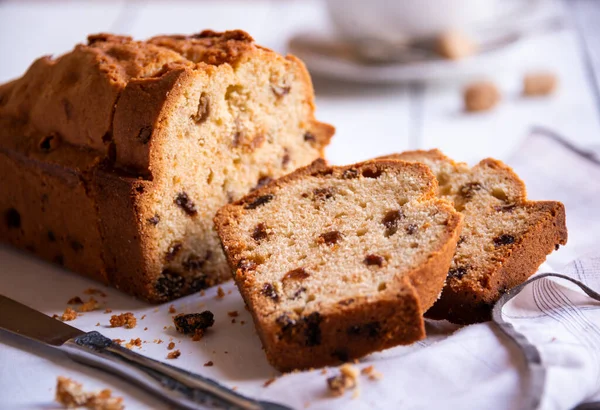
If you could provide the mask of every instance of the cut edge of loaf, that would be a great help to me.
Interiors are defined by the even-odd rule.
[[[448,267],[458,240],[462,218],[447,201],[435,198],[436,181],[428,168],[421,165],[392,160],[371,161],[343,167],[331,167],[323,160],[317,160],[310,165],[274,181],[234,203],[223,207],[215,217],[215,224],[236,283],[252,315],[269,362],[281,371],[324,366],[364,356],[369,353],[402,344],[408,344],[425,337],[423,314],[436,300],[444,284]],[[246,262],[241,255],[245,246],[239,239],[239,229],[234,220],[244,211],[243,207],[252,204],[295,181],[310,176],[326,176],[350,170],[359,172],[418,165],[418,171],[427,175],[428,186],[421,194],[419,201],[433,203],[449,215],[445,239],[423,264],[398,277],[376,298],[357,297],[348,305],[340,304],[294,318],[293,322],[299,336],[289,340],[280,337],[282,327],[271,315],[269,320],[258,312],[266,309],[265,298],[257,290],[260,281],[247,269]],[[303,336],[311,331],[318,332],[322,344],[307,347]],[[352,327],[364,335],[348,337],[347,332]],[[370,334],[376,327],[378,335]]]

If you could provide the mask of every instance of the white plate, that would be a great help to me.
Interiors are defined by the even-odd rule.
[[[324,33],[304,33],[294,36],[289,43],[290,52],[302,59],[313,75],[344,80],[353,82],[379,84],[416,82],[421,81],[441,81],[460,78],[471,78],[485,75],[492,67],[497,70],[510,64],[509,53],[527,37],[558,27],[556,3],[550,0],[539,0],[529,4],[508,23],[504,20],[502,26],[482,28],[469,32],[478,44],[500,43],[502,45],[458,61],[447,60],[440,57],[420,59],[407,58],[407,61],[382,64],[370,64],[360,60],[352,50],[352,45],[337,40],[333,35]]]

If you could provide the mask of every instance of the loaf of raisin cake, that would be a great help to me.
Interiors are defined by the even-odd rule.
[[[456,209],[464,215],[464,224],[453,261],[448,273],[447,283],[440,298],[426,315],[435,319],[446,319],[454,323],[467,324],[490,320],[493,304],[509,289],[523,282],[536,271],[547,255],[568,241],[564,207],[562,203],[549,201],[528,201],[524,184],[511,168],[498,160],[485,159],[472,168],[463,163],[456,163],[437,150],[425,151],[412,151],[386,157],[423,163],[429,166],[439,181],[438,195],[452,201]]]
[[[442,289],[459,234],[462,219],[449,202],[435,197],[437,182],[427,166],[401,161],[376,161],[341,167],[330,167],[321,159],[311,165],[270,183],[240,200],[219,210],[215,223],[236,283],[253,317],[269,361],[282,371],[328,365],[354,358],[395,345],[411,343],[425,336],[423,314],[437,299]]]
[[[206,31],[192,36],[162,36],[136,42],[129,37],[103,34],[89,36],[87,44],[77,45],[73,51],[55,59],[47,56],[36,60],[22,77],[0,87],[0,211],[3,217],[0,227],[0,240],[31,251],[44,258],[152,302],[167,301],[231,277],[212,222],[216,209],[247,194],[250,190],[321,157],[334,129],[315,120],[312,83],[303,64],[293,56],[283,57],[254,43],[249,35],[239,30],[220,33]]]

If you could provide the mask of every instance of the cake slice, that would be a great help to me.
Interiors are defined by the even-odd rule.
[[[446,319],[454,323],[467,324],[490,320],[492,308],[501,295],[511,288],[523,282],[536,271],[547,255],[568,241],[563,203],[550,201],[528,201],[524,184],[511,168],[496,159],[485,159],[472,168],[463,163],[456,163],[437,150],[425,151],[411,151],[383,158],[419,162],[429,166],[439,181],[438,196],[453,202],[456,210],[464,214],[464,224],[453,261],[448,273],[447,283],[440,298],[425,316],[436,319]]]
[[[436,300],[442,288],[458,237],[462,218],[447,201],[435,197],[437,182],[427,166],[399,161],[372,161],[344,167],[330,167],[321,159],[312,164],[259,189],[239,201],[221,208],[215,218],[216,227],[236,283],[253,317],[269,361],[281,371],[329,365],[397,345],[411,343],[425,336],[423,314]]]
[[[142,42],[126,36],[102,34],[88,36],[88,42],[57,58],[47,56],[36,60],[22,77],[0,86],[0,193],[0,241],[34,252],[38,256],[152,302],[161,302],[189,294],[231,277],[212,220],[218,208],[245,195],[254,188],[320,158],[334,128],[315,119],[313,89],[306,67],[294,56],[285,57],[256,44],[248,34],[238,30],[221,33],[206,31],[192,35],[158,36]]]

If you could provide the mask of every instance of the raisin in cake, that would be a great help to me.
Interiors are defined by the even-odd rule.
[[[375,161],[343,167],[330,167],[322,160],[273,182],[240,200],[221,209],[214,220],[237,285],[252,314],[269,361],[280,370],[321,366],[343,361],[396,345],[411,343],[425,336],[422,313],[439,297],[458,238],[462,218],[447,201],[435,197],[436,180],[426,166],[399,161]]]
[[[314,119],[313,87],[304,65],[293,56],[284,57],[255,44],[251,36],[241,31],[218,33],[207,31],[191,36],[162,36],[143,41],[107,34],[93,35],[69,53],[55,59],[47,57],[38,58],[21,78],[0,86],[0,211],[3,217],[0,226],[0,240],[29,250],[49,260],[155,303],[175,298],[226,279],[230,274],[211,220],[218,208],[247,194],[253,188],[321,157],[334,129]]]
[[[454,203],[455,208],[464,215],[464,224],[453,261],[448,274],[447,284],[438,302],[427,312],[427,316],[436,319],[446,319],[455,323],[466,324],[490,320],[491,308],[504,292],[521,283],[534,273],[550,252],[567,241],[564,206],[561,202],[543,201],[535,202],[526,200],[525,185],[509,167],[498,160],[485,159],[472,168],[463,163],[456,163],[437,150],[425,151],[415,151],[384,157],[424,163],[430,167],[439,181],[438,195]]]

